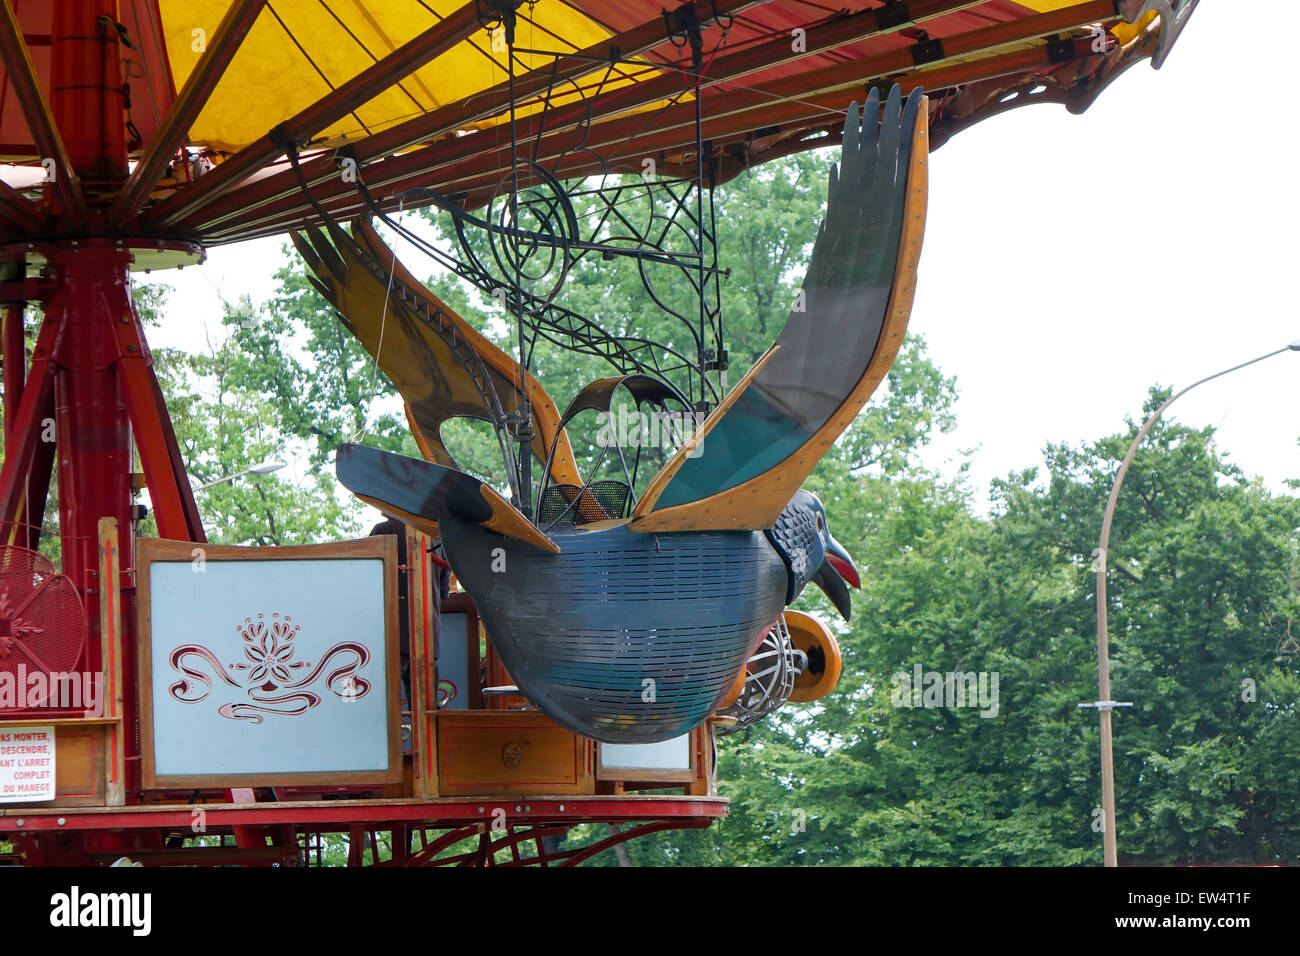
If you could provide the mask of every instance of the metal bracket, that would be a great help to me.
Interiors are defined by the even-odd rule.
[[[532,429],[531,416],[526,420],[519,411],[512,411],[502,416],[502,422],[508,434],[515,440],[531,442],[536,435]]]
[[[0,305],[6,306],[34,302],[46,303],[52,298],[58,284],[51,279],[40,277],[27,277],[23,279],[0,281]]]
[[[881,31],[890,30],[897,27],[914,22],[908,4],[905,0],[886,0],[885,4],[874,11],[877,29]]]
[[[1119,708],[1131,707],[1135,705],[1131,702],[1121,702],[1109,700],[1083,703],[1076,705],[1080,709],[1094,709],[1099,711],[1108,711]]]
[[[1072,38],[1062,38],[1057,35],[1050,36],[1046,45],[1046,51],[1049,62],[1055,65],[1075,59],[1075,44]]]
[[[686,3],[672,11],[663,11],[668,40],[678,47],[683,46],[677,40],[680,36],[691,47],[693,67],[697,74],[703,62],[703,51],[702,28],[693,3]]]
[[[712,11],[709,20],[718,25],[723,31],[729,31],[734,23],[734,16],[730,15],[724,17],[719,14],[717,8],[718,0],[711,0]]]
[[[493,23],[499,21],[504,29],[507,45],[513,46],[515,41],[516,13],[517,8],[522,5],[523,0],[476,0],[477,17],[481,25],[486,29]]]
[[[945,56],[941,39],[931,39],[926,31],[919,31],[918,42],[909,48],[915,66],[921,66],[944,59]]]

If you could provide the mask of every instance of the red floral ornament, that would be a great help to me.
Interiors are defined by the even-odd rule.
[[[244,642],[244,654],[247,661],[235,663],[233,669],[247,672],[247,683],[251,686],[270,692],[293,682],[293,672],[307,666],[307,662],[291,660],[296,652],[292,641],[300,629],[287,614],[281,621],[279,613],[274,613],[268,626],[259,612],[256,622],[250,616],[236,628]]]

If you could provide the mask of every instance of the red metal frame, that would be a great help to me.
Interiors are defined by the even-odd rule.
[[[13,435],[13,423],[21,399],[26,372],[24,302],[5,304],[3,312],[3,375],[4,433],[7,439]]]
[[[59,458],[59,500],[63,571],[83,595],[90,641],[89,668],[101,668],[98,521],[108,516],[117,520],[119,551],[124,567],[133,567],[132,444],[140,450],[161,535],[203,541],[202,527],[129,290],[130,242],[84,238],[32,244],[23,253],[42,257],[48,263],[44,317],[26,377],[22,382],[21,311],[8,310],[5,337],[7,451],[0,473],[0,541],[34,544],[38,539],[54,456]],[[100,17],[115,18],[115,0],[65,0],[54,11],[51,62],[54,112],[47,110],[10,4],[0,4],[0,50],[38,146],[58,158],[54,186],[65,213],[84,204],[76,176],[101,185],[125,179],[127,163],[117,43],[105,38]],[[123,594],[123,672],[128,720],[136,715],[132,590]],[[138,790],[138,760],[128,749],[128,790]],[[68,135],[66,150],[59,131]]]
[[[375,846],[377,833],[389,833],[394,856],[379,866],[577,865],[620,843],[663,830],[706,828],[727,813],[727,800],[716,797],[576,797],[541,799],[467,798],[423,800],[361,800],[264,804],[134,806],[111,810],[70,808],[12,809],[0,812],[0,836],[15,843],[29,862],[47,865],[107,864],[123,854],[145,864],[295,864],[304,861],[298,838],[324,833],[349,833],[349,865],[362,865],[366,843]],[[584,847],[562,851],[546,849],[544,838],[562,836],[575,826],[588,823],[622,824],[634,823]],[[168,846],[194,836],[198,818],[205,836],[244,832],[257,835],[235,847]],[[480,838],[473,850],[448,857],[439,856],[460,841],[476,837]],[[412,833],[418,833],[425,845],[413,852],[405,850]],[[503,829],[492,829],[501,809],[507,814]],[[532,840],[534,852],[526,857],[519,848]],[[497,853],[510,851],[511,860],[497,864]],[[427,840],[427,831],[446,831],[432,840]]]
[[[85,200],[74,174],[77,168],[60,134],[63,118],[80,124],[78,146],[87,148],[100,155],[99,144],[92,146],[86,142],[92,126],[85,121],[89,114],[83,108],[87,101],[86,89],[71,89],[60,104],[74,113],[64,118],[52,113],[41,90],[16,16],[7,0],[0,8],[0,55],[6,65],[8,80],[25,116],[34,141],[41,155],[55,161],[54,194],[58,197],[62,209],[78,225],[85,223],[87,216]],[[97,16],[109,12],[105,0],[100,1],[90,17],[81,23],[89,23],[88,31],[77,28],[78,16],[88,4],[87,0],[69,0],[55,9],[52,37],[98,35]],[[79,80],[80,69],[68,62],[66,47],[52,41],[52,66],[56,89],[59,85],[74,86]],[[123,143],[121,158],[125,165],[124,130],[120,121],[116,124]]]
[[[152,227],[179,227],[180,222],[197,218],[206,221],[219,218],[224,210],[239,210],[248,197],[215,202],[233,186],[280,155],[280,150],[267,150],[267,143],[254,143],[229,159],[205,178],[201,189],[187,188],[157,204],[146,219]],[[358,162],[410,148],[429,139],[455,131],[499,111],[501,101],[510,91],[506,81],[476,96],[470,104],[450,104],[371,136],[354,145]],[[516,77],[516,97],[521,98],[542,94],[550,84],[576,78],[593,71],[593,63],[608,55],[609,49],[620,49],[625,57],[637,56],[665,41],[663,21],[653,21],[551,64]],[[360,103],[393,85],[393,76],[387,67],[406,47],[390,55],[346,85],[349,94]],[[709,22],[714,15],[727,16],[759,4],[753,0],[695,0],[694,9],[701,23]],[[339,117],[333,113],[322,114],[314,107],[285,124],[312,135]],[[255,195],[278,199],[297,190],[297,180],[290,174],[280,176],[274,184],[257,184]],[[336,175],[337,170],[323,157],[312,168],[308,179],[315,184]],[[200,217],[195,213],[210,206],[218,207]],[[475,15],[473,30],[480,27]],[[476,5],[471,3],[458,14]],[[445,21],[437,29],[447,28]]]
[[[42,221],[39,207],[6,183],[0,182],[0,209],[9,227],[28,232],[34,231],[42,226]]]
[[[230,6],[211,43],[169,111],[157,136],[111,207],[107,220],[121,224],[130,221],[156,184],[176,152],[182,146],[190,127],[238,50],[242,41],[265,5],[266,0],[238,0]]]
[[[786,36],[713,60],[699,78],[672,72],[610,92],[587,104],[579,103],[546,111],[545,118],[520,121],[520,139],[527,140],[542,122],[551,132],[563,132],[586,119],[610,116],[678,95],[686,87],[705,88],[780,65],[797,57],[831,50],[973,5],[971,0],[935,0],[919,4],[912,21],[881,31],[871,10],[809,27],[804,53],[795,54]],[[470,106],[454,103],[352,144],[358,163],[364,163],[442,136],[491,115],[510,90],[506,82],[475,99]],[[170,202],[159,205],[158,218],[178,227],[220,232],[217,227],[236,217],[242,221],[266,204],[276,209],[303,203],[296,176],[287,170],[210,204],[202,215],[188,215],[178,221],[167,208]],[[593,70],[592,60],[617,47],[624,57],[638,56],[665,39],[661,23],[653,33],[643,27],[600,44],[567,61],[567,77],[578,77]],[[516,96],[521,103],[535,95],[542,95],[556,81],[549,67],[532,70],[516,80]],[[470,135],[453,141],[458,150],[446,156],[430,145],[442,165],[484,151],[483,137],[495,138],[497,133]],[[322,156],[304,169],[304,176],[313,189],[339,178],[330,157]],[[694,135],[694,106],[690,108],[691,141]],[[420,150],[421,162],[430,163],[428,152]],[[202,208],[196,199],[188,205],[191,210]],[[493,155],[500,155],[499,143],[493,142]],[[719,17],[728,12],[719,3]],[[635,122],[645,125],[646,117],[639,117]],[[730,4],[737,8],[753,4]]]

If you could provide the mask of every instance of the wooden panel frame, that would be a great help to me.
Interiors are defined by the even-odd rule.
[[[107,731],[105,758],[105,772],[107,780],[106,803],[110,806],[125,806],[125,765],[124,700],[122,674],[124,664],[122,634],[120,557],[118,539],[118,523],[114,517],[100,518],[98,525],[99,542],[101,666],[103,673],[102,698],[104,702],[104,716],[114,721]]]
[[[437,740],[432,723],[430,701],[436,701],[437,674],[432,639],[432,587],[434,583],[433,567],[428,550],[432,538],[408,526],[406,530],[408,563],[408,599],[410,618],[410,698],[413,746],[412,762],[414,795],[418,797],[438,797],[437,775]]]
[[[138,625],[137,634],[143,789],[148,790],[215,787],[228,788],[264,786],[363,785],[400,783],[403,778],[403,765],[400,702],[400,648],[397,537],[377,536],[341,542],[283,547],[250,547],[206,544],[150,538],[137,540],[136,576]],[[264,773],[232,773],[159,775],[155,769],[152,685],[152,647],[150,574],[153,562],[192,561],[195,548],[202,548],[204,561],[381,559],[383,566],[387,696],[388,768],[383,770]]]

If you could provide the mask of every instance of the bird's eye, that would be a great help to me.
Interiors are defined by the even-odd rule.
[[[817,528],[819,532],[825,530],[825,525],[824,516],[817,514]]]

